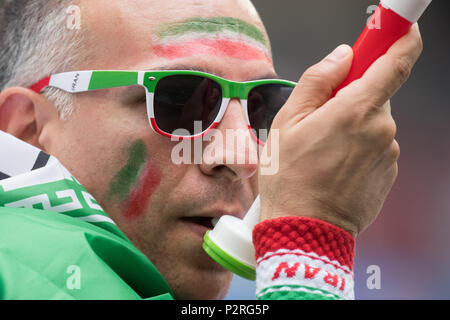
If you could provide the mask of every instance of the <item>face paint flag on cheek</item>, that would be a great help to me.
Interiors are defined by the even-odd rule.
[[[149,159],[147,148],[145,144],[142,140],[138,140],[130,147],[127,162],[123,167],[116,175],[111,182],[109,194],[120,201],[121,210],[123,215],[128,218],[137,218],[141,216],[147,208],[153,193],[160,184],[162,175],[159,169],[152,165]]]

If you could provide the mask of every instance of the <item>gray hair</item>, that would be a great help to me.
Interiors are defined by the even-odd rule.
[[[76,66],[79,45],[81,40],[80,33],[67,27],[67,9],[72,0],[0,0],[0,90],[15,86],[28,87],[43,78],[55,73],[73,70]],[[53,102],[59,113],[60,117],[64,119],[72,113],[73,103],[71,95],[58,89],[49,88],[44,91],[44,95]]]

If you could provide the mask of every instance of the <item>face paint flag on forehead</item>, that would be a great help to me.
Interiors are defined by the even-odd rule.
[[[271,62],[269,46],[265,36],[257,27],[249,23],[239,19],[227,17],[212,17],[208,18],[192,18],[175,23],[161,26],[158,33],[158,38],[154,43],[154,51],[156,55],[169,59],[175,59],[195,55],[204,54],[229,57],[238,59],[249,60],[261,60]]]

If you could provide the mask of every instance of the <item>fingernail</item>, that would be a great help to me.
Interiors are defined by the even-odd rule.
[[[413,28],[417,30],[420,35],[420,28],[418,23],[415,23],[413,26]]]
[[[349,53],[351,49],[348,45],[340,45],[327,57],[334,60],[341,60],[345,58]]]

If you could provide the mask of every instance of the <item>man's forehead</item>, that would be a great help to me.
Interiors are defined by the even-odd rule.
[[[255,8],[250,0],[224,0],[220,1],[214,0],[167,0],[163,1],[159,0],[129,0],[125,1],[115,0],[105,0],[87,1],[81,1],[82,11],[88,12],[88,18],[94,22],[89,24],[95,24],[96,21],[102,23],[110,19],[122,24],[125,19],[132,19],[128,22],[136,22],[141,23],[141,17],[146,21],[146,25],[141,27],[156,26],[197,17],[209,17],[216,16],[233,17],[253,24],[262,30],[265,29]]]
[[[229,0],[225,1],[205,0],[173,0],[163,1],[141,0],[115,1],[98,0],[82,2],[82,16],[85,11],[88,20],[86,24],[88,39],[87,51],[97,50],[88,55],[95,58],[96,62],[85,66],[85,68],[104,69],[116,68],[121,69],[133,68],[137,65],[142,65],[143,59],[160,58],[166,60],[172,60],[187,57],[194,54],[223,56],[248,60],[260,60],[271,64],[271,55],[269,42],[263,25],[251,2],[247,0]]]

